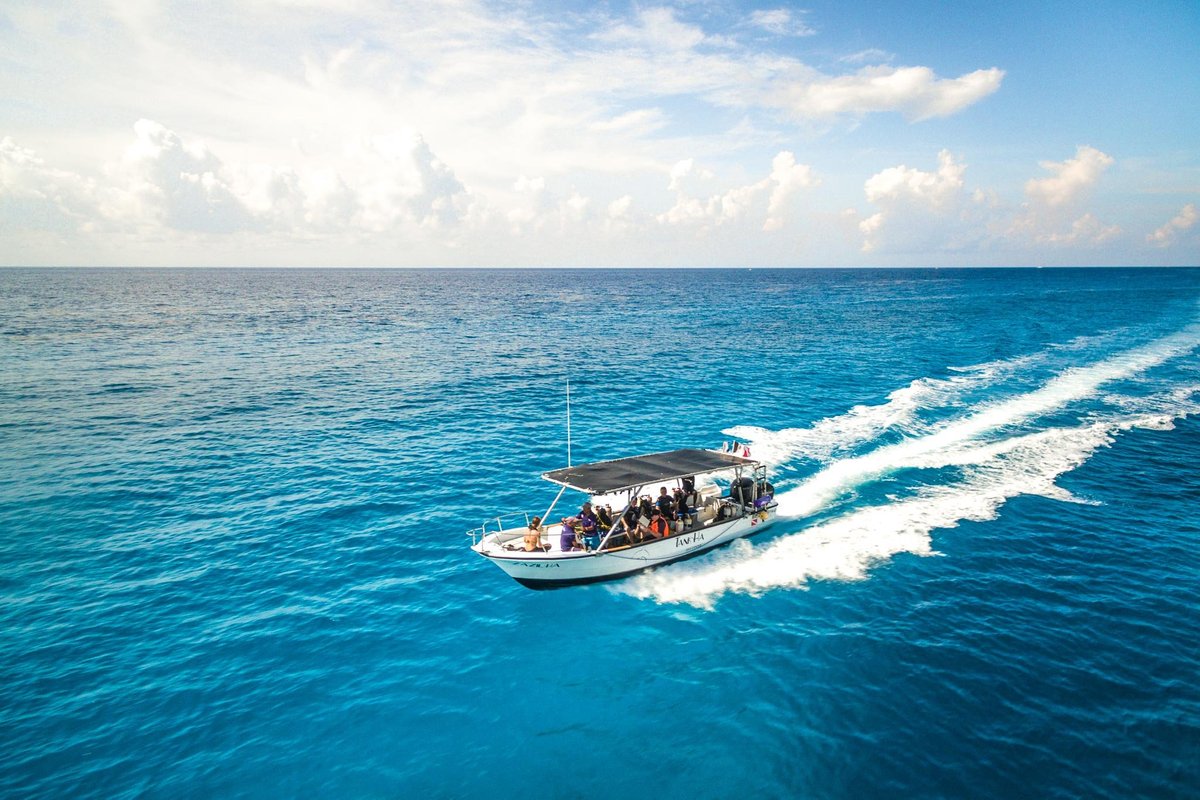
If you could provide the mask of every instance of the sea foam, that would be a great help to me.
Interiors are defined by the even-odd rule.
[[[804,588],[811,580],[857,580],[865,578],[871,568],[898,554],[934,555],[931,532],[967,521],[991,521],[1008,498],[1034,494],[1065,502],[1083,502],[1055,484],[1057,478],[1083,464],[1100,448],[1110,445],[1119,433],[1135,428],[1160,429],[1172,427],[1175,419],[1200,412],[1196,386],[1171,386],[1147,397],[1123,397],[1116,411],[1097,415],[1074,426],[1055,425],[1032,431],[1010,431],[1016,426],[1095,395],[1103,385],[1141,374],[1200,346],[1200,325],[1193,325],[1177,333],[1086,366],[1067,369],[1034,391],[978,409],[933,431],[856,457],[835,461],[799,485],[779,495],[781,524],[828,509],[842,493],[896,470],[957,467],[945,483],[919,487],[910,495],[879,505],[858,508],[757,546],[744,539],[710,558],[646,573],[618,585],[617,591],[662,602],[709,608],[726,592],[756,594],[775,588]]]

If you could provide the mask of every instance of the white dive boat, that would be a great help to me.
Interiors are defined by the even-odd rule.
[[[719,451],[699,449],[682,449],[665,452],[573,466],[545,473],[541,477],[563,487],[542,517],[546,521],[537,537],[537,549],[525,550],[531,517],[523,512],[499,517],[470,532],[472,548],[526,587],[540,589],[611,580],[697,555],[739,538],[760,532],[777,515],[772,486],[766,480],[766,466],[750,458]],[[636,508],[642,488],[658,497],[662,487],[679,488],[689,496],[687,514],[671,522],[664,536],[646,535],[646,517],[634,521],[632,536],[622,521],[631,506]],[[563,525],[576,518],[568,515],[550,516],[567,488],[589,494],[589,501],[605,499],[612,503],[614,526],[586,538],[563,534]],[[512,527],[505,527],[505,519],[513,521]]]

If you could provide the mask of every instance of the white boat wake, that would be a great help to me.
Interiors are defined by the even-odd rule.
[[[964,367],[949,367],[954,374],[947,378],[917,378],[906,386],[889,393],[887,402],[876,405],[857,405],[845,413],[821,420],[809,427],[771,431],[757,426],[734,426],[723,431],[738,440],[752,444],[756,455],[771,464],[782,465],[802,458],[824,462],[874,440],[890,430],[913,435],[927,431],[921,420],[921,413],[935,409],[956,407],[973,392],[993,386],[1028,368],[1044,364],[1056,353],[1065,350],[1078,350],[1109,341],[1113,333],[1096,336],[1083,336],[1041,352]]]
[[[1145,397],[1105,396],[1106,403],[1116,411],[1090,413],[1074,425],[1055,425],[1032,431],[1015,429],[1082,400],[1097,398],[1103,385],[1140,376],[1155,367],[1193,352],[1200,344],[1200,323],[1178,332],[1087,366],[1069,368],[1034,390],[966,413],[926,432],[857,456],[835,460],[799,484],[779,494],[780,516],[801,519],[832,510],[855,488],[900,470],[954,468],[951,482],[919,487],[909,495],[880,505],[856,508],[757,546],[743,540],[712,557],[644,574],[614,587],[616,591],[665,603],[682,603],[710,609],[725,592],[756,594],[775,588],[802,588],[812,580],[859,580],[874,566],[900,553],[934,555],[931,532],[967,521],[991,520],[1008,499],[1020,495],[1038,495],[1064,501],[1079,501],[1054,483],[1058,477],[1081,465],[1123,431],[1137,428],[1170,429],[1177,418],[1200,413],[1200,385],[1175,386]],[[757,428],[754,436],[742,434],[758,456],[810,445],[793,431],[782,431],[775,443],[770,432]],[[939,403],[957,386],[948,382],[915,382]],[[884,431],[883,421],[908,400],[906,396],[886,411],[872,416],[872,424]],[[840,419],[871,416],[854,410]],[[867,425],[851,434],[864,434]]]

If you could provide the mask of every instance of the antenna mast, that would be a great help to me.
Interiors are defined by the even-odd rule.
[[[570,385],[568,376],[566,380],[566,401],[567,423],[567,447],[568,467],[572,466],[571,455],[571,434],[570,411]]]

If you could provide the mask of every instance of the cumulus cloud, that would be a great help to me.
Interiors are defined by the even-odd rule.
[[[1167,247],[1173,244],[1181,233],[1191,230],[1196,224],[1200,217],[1195,204],[1189,203],[1183,207],[1179,213],[1169,221],[1146,237],[1147,242],[1158,247]]]
[[[24,218],[40,218],[48,226],[66,226],[79,230],[106,228],[133,231],[158,229],[205,234],[223,234],[241,231],[282,231],[305,235],[356,231],[393,232],[404,228],[442,230],[459,226],[471,209],[471,197],[452,169],[438,158],[419,134],[401,133],[365,137],[348,143],[338,165],[304,162],[297,166],[250,163],[227,165],[205,144],[188,140],[155,120],[141,119],[133,127],[134,139],[121,158],[109,163],[100,181],[46,166],[39,157],[6,138],[0,144],[0,191],[13,218],[19,203]]]
[[[1112,239],[1120,233],[1119,226],[1102,224],[1092,213],[1087,212],[1071,222],[1069,229],[1064,231],[1052,230],[1037,235],[1037,242],[1062,245],[1084,245],[1091,246],[1101,244]]]
[[[814,75],[787,83],[779,89],[774,102],[800,117],[822,119],[846,115],[861,116],[878,112],[897,112],[914,121],[953,115],[999,90],[1005,73],[997,68],[976,70],[956,78],[939,78],[928,67],[869,66],[851,75],[839,76]]]
[[[591,203],[590,199],[581,194],[577,191],[572,191],[571,195],[565,200],[562,206],[563,214],[566,221],[578,223],[583,221],[589,216]]]
[[[786,212],[790,201],[800,190],[814,187],[820,184],[820,179],[815,176],[810,165],[796,164],[794,155],[789,151],[782,151],[772,160],[772,171],[769,180],[772,185],[768,202],[765,222],[763,227],[764,231],[776,231],[784,226]]]
[[[938,249],[958,249],[968,242],[978,240],[978,213],[987,198],[976,193],[966,191],[964,179],[966,165],[957,161],[949,151],[943,150],[938,153],[938,168],[934,171],[927,171],[902,165],[885,169],[867,179],[864,185],[865,198],[880,209],[859,223],[859,230],[863,237],[862,251],[869,253],[884,250]]]
[[[171,242],[215,241],[332,242],[328,253],[353,240],[383,264],[416,250],[394,247],[396,240],[429,242],[424,258],[448,241],[474,242],[485,260],[520,239],[544,262],[581,252],[585,243],[630,241],[643,248],[610,248],[635,263],[708,258],[716,248],[687,249],[698,232],[720,229],[729,252],[750,253],[762,241],[790,256],[803,205],[821,181],[788,150],[801,134],[806,142],[872,114],[885,114],[877,134],[889,138],[904,121],[931,120],[962,112],[1001,89],[1005,72],[984,62],[947,76],[874,48],[846,54],[822,48],[820,69],[790,51],[762,46],[768,36],[808,36],[810,15],[778,4],[745,13],[726,28],[705,4],[598,6],[576,12],[521,3],[340,4],[309,0],[241,5],[215,0],[202,16],[165,14],[154,6],[28,4],[12,18],[7,42],[32,43],[5,53],[15,67],[0,76],[10,107],[21,109],[0,145],[0,227],[117,234],[160,243],[168,262]],[[970,188],[960,156],[903,157],[849,177],[863,191],[863,210],[845,214],[815,203],[805,213],[827,231],[846,232],[822,257],[827,261],[862,261],[857,245],[875,253],[987,252],[1012,246],[1066,252],[1117,240],[1121,230],[1088,202],[1114,160],[1095,148],[1083,147],[1064,161],[1050,161],[1002,203],[995,190]],[[1138,229],[1138,247],[1195,241],[1195,204],[1147,235],[1153,224]],[[78,107],[79,119],[139,119],[134,130],[44,130],[28,120],[62,118]],[[552,252],[538,246],[556,236],[571,245]],[[76,32],[69,48],[53,38],[69,27]],[[24,80],[32,74],[55,75],[55,81]]]
[[[631,222],[629,214],[633,198],[628,196],[612,203],[603,211],[596,211],[593,199],[572,186],[566,194],[548,188],[544,177],[529,177],[522,175],[514,183],[510,206],[504,216],[509,226],[509,232],[515,236],[524,236],[530,233],[581,231],[598,222],[602,230],[617,230]]]
[[[782,151],[774,157],[770,174],[760,181],[730,189],[722,193],[709,194],[705,198],[697,189],[713,179],[713,173],[704,169],[697,169],[693,158],[678,162],[671,171],[668,189],[676,193],[676,202],[671,208],[656,217],[660,223],[670,225],[720,225],[749,216],[762,214],[762,230],[769,232],[778,230],[783,227],[789,202],[801,190],[817,186],[820,182],[809,165],[797,164],[794,155],[788,151]]]
[[[880,171],[864,183],[865,196],[878,210],[858,221],[858,229],[863,238],[863,253],[929,252],[1029,252],[1042,261],[1041,247],[1088,249],[1113,241],[1121,234],[1121,227],[1104,222],[1085,207],[1091,191],[1113,159],[1102,152],[1087,146],[1078,148],[1075,158],[1060,162],[1040,162],[1050,177],[1030,179],[1025,185],[1023,203],[1003,203],[995,191],[968,187],[965,180],[966,166],[945,150],[939,153],[937,170],[927,171],[902,165]]]
[[[0,230],[34,230],[68,232],[92,228],[100,221],[96,184],[77,174],[48,166],[34,151],[21,147],[8,136],[0,140]]]
[[[225,233],[253,227],[255,219],[231,188],[220,160],[203,144],[186,145],[178,134],[153,120],[141,119],[134,125],[135,141],[125,152],[122,171],[131,181],[128,191],[109,209],[112,216],[142,215],[158,219],[168,227],[186,231]]]
[[[417,137],[410,155],[417,170],[418,182],[408,204],[421,225],[427,227],[443,227],[455,224],[463,218],[469,206],[469,199],[465,188],[449,167],[435,156],[423,138]]]
[[[1043,161],[1039,165],[1051,174],[1047,177],[1030,179],[1025,185],[1025,201],[1022,212],[1016,215],[1009,230],[1009,236],[1029,239],[1039,244],[1084,246],[1091,247],[1109,241],[1120,233],[1119,226],[1103,223],[1082,207],[1114,158],[1090,146],[1078,146],[1075,157],[1061,162]]]
[[[1064,207],[1073,203],[1096,183],[1105,170],[1113,163],[1112,157],[1090,146],[1079,146],[1074,158],[1061,162],[1044,161],[1039,163],[1042,168],[1052,173],[1051,177],[1029,180],[1026,184],[1026,195],[1032,203],[1052,207]]]
[[[669,191],[679,193],[685,193],[689,192],[689,186],[708,181],[714,178],[714,174],[709,169],[697,169],[693,158],[677,161],[670,170],[670,180],[668,186]]]
[[[759,168],[734,163],[742,152],[775,152],[795,135],[795,124],[895,110],[916,119],[959,111],[986,93],[970,86],[971,75],[944,79],[923,66],[918,81],[891,67],[858,68],[877,56],[868,52],[849,67],[830,54],[825,72],[788,53],[764,51],[763,37],[811,35],[807,14],[781,5],[748,12],[724,28],[703,7],[646,5],[547,11],[534,5],[465,2],[414,4],[312,2],[239,4],[214,0],[202,15],[166,14],[154,4],[28,5],[14,19],[8,42],[55,42],[6,53],[15,67],[0,75],[6,98],[30,120],[78,108],[81,118],[141,117],[125,159],[104,166],[98,161],[66,177],[43,165],[22,167],[23,206],[31,210],[42,192],[42,218],[69,227],[104,224],[136,233],[155,227],[195,235],[297,232],[299,238],[348,231],[375,234],[415,233],[426,238],[491,219],[499,230],[607,223],[606,205],[628,194],[647,225],[662,211],[660,178],[685,151],[729,174]],[[686,193],[673,218],[751,219],[769,231],[786,228],[787,208],[813,178],[794,162],[751,184],[714,189],[702,168],[686,174],[669,191]],[[47,135],[46,140],[81,141],[69,162],[79,165],[121,136],[123,131],[103,130],[93,142],[79,133]],[[513,188],[514,175],[544,178],[541,198]],[[19,132],[24,146],[40,147],[34,126]],[[25,74],[55,75],[54,82],[21,80]],[[6,196],[11,206],[18,191],[10,180]],[[87,105],[103,98],[105,114]]]
[[[633,202],[633,197],[627,194],[611,202],[608,206],[608,215],[610,219],[616,220],[629,218]]]

